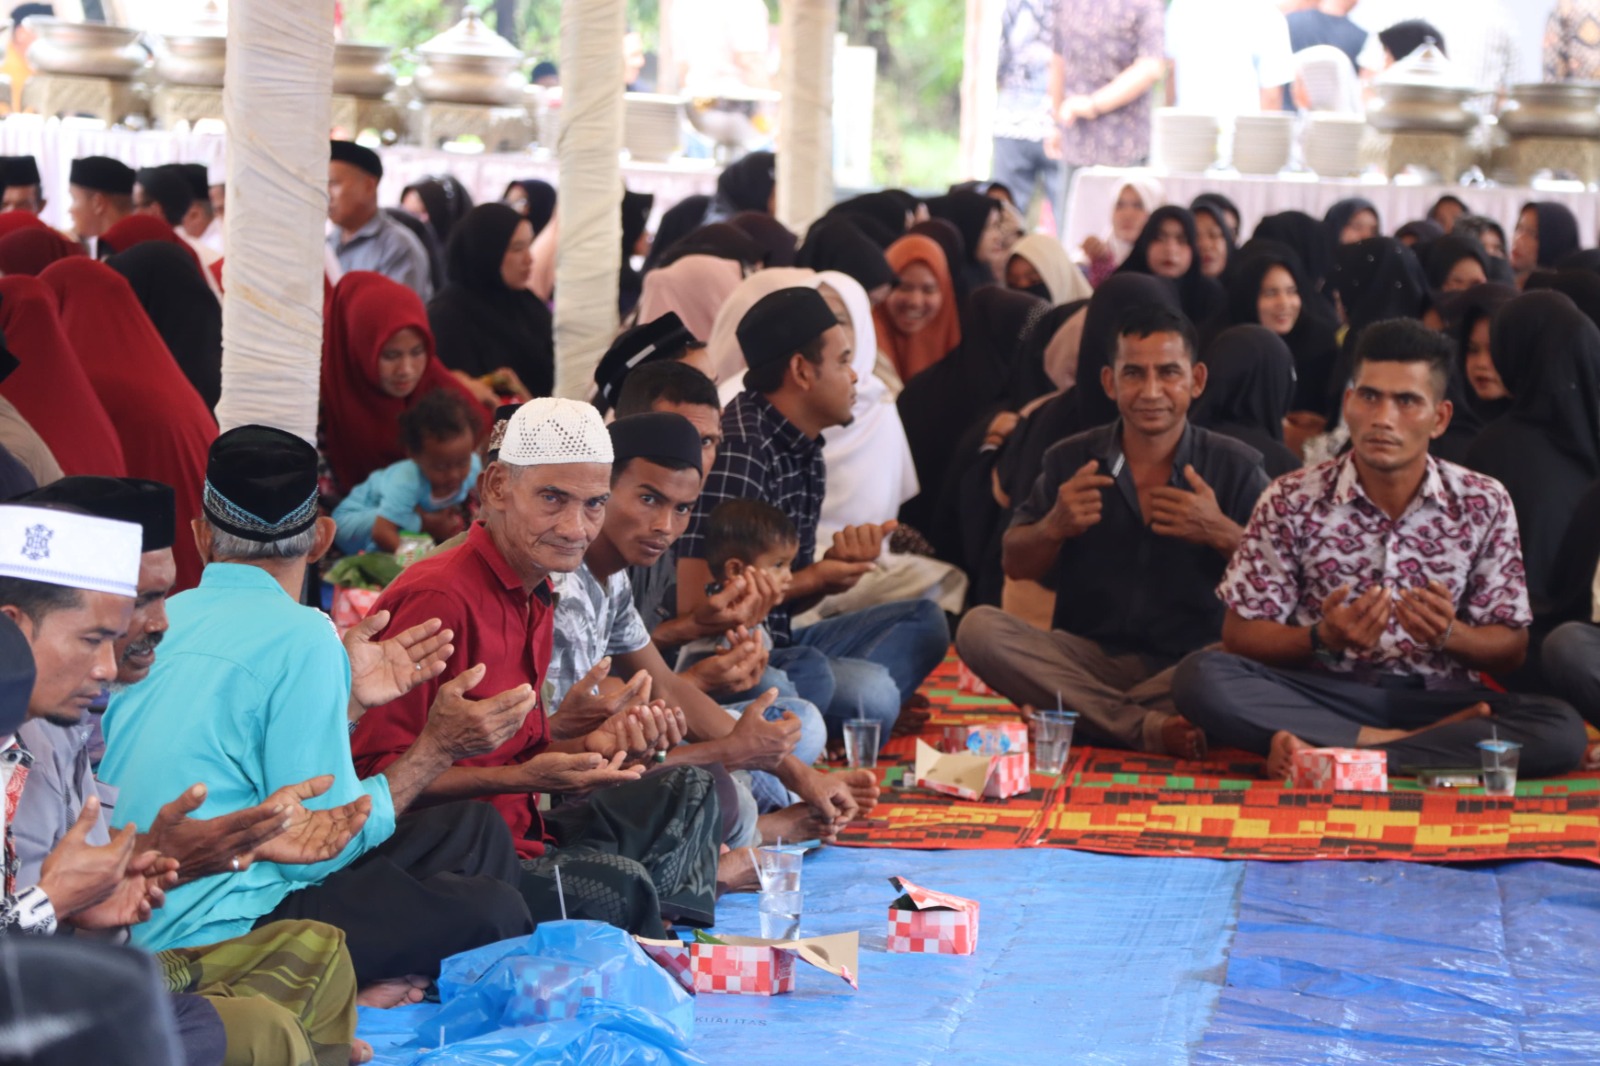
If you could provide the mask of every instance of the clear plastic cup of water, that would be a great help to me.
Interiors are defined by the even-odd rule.
[[[875,768],[878,754],[880,725],[876,720],[866,719],[847,720],[843,725],[843,730],[848,766],[852,768]]]
[[[1478,741],[1482,764],[1482,776],[1486,795],[1506,797],[1514,796],[1520,760],[1521,745],[1515,742],[1496,739]]]
[[[803,909],[803,897],[801,891],[762,891],[759,896],[759,906],[761,937],[765,939],[778,939],[793,940],[800,938],[800,925]]]
[[[780,848],[764,847],[756,850],[755,857],[758,878],[762,892],[797,892],[801,891],[802,853]]]
[[[1077,716],[1075,712],[1051,709],[1035,711],[1033,715],[1034,743],[1034,770],[1042,774],[1055,775],[1061,774],[1070,754],[1073,734]]]

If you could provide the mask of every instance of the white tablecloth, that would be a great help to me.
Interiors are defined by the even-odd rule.
[[[1088,235],[1102,236],[1109,231],[1111,208],[1129,174],[1153,175],[1164,189],[1164,202],[1186,206],[1200,193],[1210,191],[1228,196],[1240,209],[1242,234],[1247,238],[1262,217],[1284,210],[1300,210],[1320,219],[1337,200],[1360,196],[1378,206],[1384,233],[1391,234],[1406,222],[1426,218],[1426,212],[1441,195],[1452,193],[1467,203],[1474,213],[1489,217],[1503,225],[1509,242],[1521,207],[1530,200],[1556,201],[1570,207],[1577,219],[1583,247],[1595,247],[1597,217],[1600,213],[1600,193],[1539,190],[1512,186],[1485,188],[1453,186],[1378,184],[1352,179],[1322,179],[1314,176],[1276,177],[1198,174],[1159,175],[1154,172],[1095,167],[1077,171],[1070,190],[1065,245],[1075,251]]]
[[[70,227],[68,179],[72,159],[104,154],[136,168],[174,162],[198,162],[220,170],[225,160],[226,135],[188,131],[104,129],[98,121],[44,119],[35,115],[13,115],[0,120],[0,155],[33,155],[38,163],[47,204],[43,218],[61,229]],[[558,166],[547,153],[466,154],[418,147],[403,146],[379,150],[385,164],[385,176],[380,186],[380,202],[397,206],[403,188],[426,175],[451,172],[466,186],[476,202],[499,199],[510,180],[537,178],[558,184]],[[689,195],[712,193],[720,169],[707,161],[688,160],[671,163],[623,163],[622,174],[629,190],[655,194],[654,217]]]

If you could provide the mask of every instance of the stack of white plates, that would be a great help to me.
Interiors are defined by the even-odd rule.
[[[1363,118],[1346,114],[1313,112],[1306,117],[1302,145],[1303,162],[1308,169],[1322,177],[1344,177],[1358,175],[1361,169],[1360,148],[1366,125]]]
[[[1253,115],[1240,115],[1235,120],[1232,154],[1232,162],[1235,169],[1242,173],[1255,174],[1276,174],[1289,163],[1294,120],[1292,115],[1280,113]]]
[[[678,96],[629,92],[625,94],[625,108],[623,142],[633,160],[655,162],[666,161],[680,150],[682,101]]]
[[[1170,172],[1185,173],[1198,173],[1206,171],[1217,162],[1220,124],[1214,115],[1168,108],[1156,109],[1153,122],[1152,158],[1155,165]]]

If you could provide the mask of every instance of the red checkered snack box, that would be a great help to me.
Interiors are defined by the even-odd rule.
[[[887,950],[891,952],[916,953],[973,954],[977,945],[979,920],[979,905],[977,901],[925,889],[903,878],[890,878],[891,883],[903,893],[889,907]]]
[[[690,945],[679,939],[657,940],[636,936],[635,939],[645,953],[661,966],[691,994],[696,991],[692,965]]]
[[[996,756],[1028,751],[1029,739],[1027,728],[1023,723],[1010,721],[950,726],[944,727],[941,748],[945,753],[963,753]]]
[[[791,992],[795,986],[793,953],[770,946],[715,945],[696,943],[690,946],[694,987],[697,992],[771,996]]]
[[[1387,790],[1386,753],[1369,749],[1331,748],[1315,748],[1295,751],[1291,764],[1290,787],[1303,789],[1381,792]]]
[[[1028,791],[1030,787],[1030,757],[1027,749],[1012,754],[992,757],[972,754],[942,754],[919,739],[916,746],[915,780],[919,786],[967,800],[977,800],[984,797],[1003,798]]]
[[[796,959],[841,978],[853,988],[857,988],[859,933],[852,932],[797,940],[778,940],[732,936],[705,937],[689,946],[695,991],[703,992],[760,995],[782,994],[794,990],[794,964]]]

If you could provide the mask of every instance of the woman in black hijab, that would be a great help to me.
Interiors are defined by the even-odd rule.
[[[1261,324],[1282,339],[1292,355],[1295,374],[1295,388],[1290,408],[1307,437],[1321,431],[1332,414],[1329,409],[1330,380],[1338,361],[1339,349],[1334,325],[1315,298],[1308,298],[1310,290],[1301,264],[1291,249],[1274,241],[1254,240],[1240,256],[1229,282],[1227,325]]]
[[[442,175],[427,178],[402,190],[402,205],[422,217],[432,231],[439,248],[446,247],[454,228],[465,215],[474,206],[470,194],[458,179],[451,175]],[[423,211],[417,213],[415,201],[420,201]],[[414,195],[415,199],[411,204],[406,202]]]
[[[510,368],[534,397],[549,395],[553,386],[552,314],[540,298],[523,287],[532,266],[532,225],[515,210],[504,204],[484,204],[475,208],[459,223],[448,250],[450,282],[427,306],[438,357],[448,367],[479,378],[502,368]]]
[[[1419,251],[1445,235],[1445,231],[1438,224],[1428,220],[1414,220],[1401,226],[1395,233],[1396,239]]]
[[[1197,234],[1196,251],[1201,260],[1202,273],[1222,284],[1237,252],[1236,237],[1225,208],[1214,194],[1201,194],[1189,208],[1196,222]]]
[[[741,229],[726,221],[702,226],[678,240],[657,258],[652,266],[665,267],[689,255],[704,255],[738,262],[749,268],[761,266],[764,253],[762,247]]]
[[[1347,198],[1334,204],[1324,216],[1323,226],[1328,244],[1332,249],[1381,235],[1381,220],[1377,207],[1368,200],[1361,198]]]
[[[836,204],[827,211],[825,218],[831,219],[841,216],[861,216],[871,218],[889,234],[889,243],[905,234],[913,222],[914,208],[907,206],[901,197],[889,190],[859,195]]]
[[[1237,439],[1260,452],[1267,475],[1273,478],[1300,468],[1301,462],[1284,444],[1283,424],[1296,390],[1294,359],[1282,337],[1264,326],[1245,324],[1227,328],[1205,348],[1203,359],[1207,372],[1205,390],[1196,403],[1190,419],[1197,425]]]
[[[1206,323],[1223,312],[1227,299],[1220,285],[1204,275],[1197,247],[1197,233],[1194,217],[1187,209],[1167,204],[1152,212],[1127,258],[1116,272],[1145,274],[1164,279],[1175,286],[1181,311],[1194,323]]]
[[[1008,437],[997,465],[1002,488],[1011,500],[1023,499],[1039,473],[1044,452],[1057,442],[1075,434],[1112,422],[1119,415],[1115,401],[1107,396],[1101,382],[1101,370],[1111,365],[1117,342],[1116,330],[1123,315],[1134,307],[1156,304],[1180,311],[1177,293],[1169,282],[1146,275],[1118,273],[1103,282],[1089,302],[1084,321],[1074,386],[1040,406]]]
[[[860,283],[874,306],[882,302],[897,279],[895,273],[888,263],[882,247],[865,235],[857,224],[863,216],[846,216],[826,216],[812,225],[796,254],[795,265],[819,272],[831,270],[846,274]]]
[[[1520,286],[1536,269],[1551,267],[1579,249],[1580,243],[1577,219],[1565,205],[1553,202],[1530,202],[1522,207],[1514,233],[1509,256],[1512,268]]]
[[[1565,593],[1553,584],[1553,564],[1578,502],[1600,474],[1600,330],[1564,295],[1546,290],[1525,293],[1505,304],[1495,316],[1491,332],[1492,358],[1511,399],[1509,410],[1480,433],[1467,452],[1466,465],[1498,479],[1506,487],[1515,505],[1530,597],[1536,610]]]
[[[749,153],[724,169],[718,178],[716,196],[706,217],[707,222],[724,221],[743,211],[754,211],[772,214],[775,208],[776,179],[775,174],[775,155],[769,151],[756,151]]]
[[[1560,292],[1569,297],[1578,308],[1592,321],[1600,326],[1600,276],[1581,270],[1560,270],[1556,271],[1539,271],[1530,276],[1524,288],[1525,291],[1544,289]]]
[[[972,292],[983,286],[997,284],[998,280],[988,258],[995,252],[1000,237],[999,228],[1004,208],[1000,201],[975,192],[963,191],[930,198],[926,203],[932,218],[945,220],[954,225],[962,237],[965,255],[952,261],[952,274],[958,279],[956,285],[958,291]]]
[[[624,318],[634,309],[642,290],[642,273],[634,269],[631,261],[634,256],[649,253],[642,246],[654,200],[654,195],[624,190],[621,206],[621,260],[619,280],[619,314]]]
[[[1428,286],[1435,296],[1465,291],[1488,281],[1489,257],[1479,242],[1469,237],[1445,236],[1436,239],[1429,245],[1423,258]]]
[[[106,264],[124,276],[187,379],[192,383],[208,408],[215,408],[220,397],[222,346],[222,312],[218,302],[187,248],[171,243],[150,240],[109,257]]]
[[[760,265],[764,267],[790,267],[795,265],[797,237],[775,218],[763,212],[746,211],[729,218],[729,224],[743,232],[760,247],[762,254]]]
[[[919,495],[902,505],[901,519],[924,534],[945,560],[961,566],[959,517],[954,489],[961,475],[955,468],[961,438],[972,425],[989,420],[1006,406],[1025,332],[1050,306],[1033,295],[993,286],[975,292],[962,322],[962,343],[941,361],[910,379],[897,401],[921,488]]]
[[[1323,309],[1331,313],[1333,305],[1327,282],[1333,268],[1335,244],[1328,238],[1326,226],[1301,211],[1285,211],[1262,218],[1252,235],[1252,243],[1256,240],[1274,241],[1292,250],[1298,258],[1312,293],[1323,302]],[[1240,251],[1250,250],[1248,245]]]
[[[1197,213],[1205,207],[1218,212],[1226,230],[1233,235],[1234,240],[1238,241],[1241,218],[1238,206],[1228,197],[1218,192],[1205,192],[1196,196],[1190,205],[1190,210]]]
[[[536,237],[554,218],[557,202],[557,191],[550,183],[535,178],[509,182],[501,201],[511,207],[530,221]]]
[[[662,257],[680,240],[702,226],[711,204],[711,197],[696,194],[685,198],[666,210],[659,221],[650,252],[647,256],[641,270],[642,275],[660,264]]]

